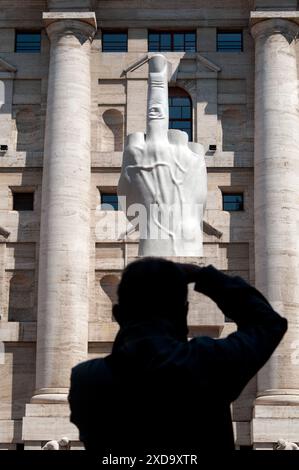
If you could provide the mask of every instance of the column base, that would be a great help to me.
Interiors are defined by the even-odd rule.
[[[57,404],[55,403],[67,404],[68,402],[68,397],[69,389],[65,388],[44,388],[37,390],[31,399],[31,403],[38,404]]]
[[[253,450],[261,450],[265,451],[266,450],[272,450],[270,451],[274,450],[273,447],[273,443],[257,443],[253,445]]]
[[[25,441],[24,444],[24,450],[41,450],[42,446],[42,445],[41,441]]]
[[[271,389],[258,394],[256,399],[255,404],[260,405],[281,405],[288,406],[299,405],[299,390],[295,389]]]

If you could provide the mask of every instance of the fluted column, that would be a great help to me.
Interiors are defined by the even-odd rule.
[[[288,319],[289,329],[282,342],[271,358],[258,375],[258,396],[257,403],[299,403],[299,240],[299,131],[298,108],[298,89],[295,40],[299,30],[296,23],[283,19],[267,19],[252,26],[252,34],[255,40],[255,157],[254,161],[255,217],[255,247],[256,285],[265,295],[276,310]]]
[[[88,335],[88,288],[90,225],[89,219],[90,207],[90,47],[95,28],[95,16],[89,13],[45,13],[44,17],[51,44],[48,85],[47,110],[43,170],[38,289],[38,304],[36,390],[32,402],[37,403],[65,402],[67,396],[71,367],[87,357]]]

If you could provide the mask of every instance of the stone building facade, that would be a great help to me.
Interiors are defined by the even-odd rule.
[[[115,194],[119,176],[125,135],[135,131],[144,131],[147,88],[147,69],[149,32],[193,32],[197,46],[163,52],[170,64],[170,96],[190,98],[191,114],[188,120],[194,139],[205,146],[208,175],[208,197],[204,228],[204,258],[190,261],[214,265],[227,273],[241,275],[262,290],[277,310],[289,318],[289,330],[282,344],[262,371],[252,380],[232,407],[236,447],[271,448],[280,437],[299,442],[299,200],[298,49],[299,9],[296,0],[132,0],[0,0],[0,353],[0,448],[38,449],[46,441],[67,436],[75,449],[80,447],[76,428],[70,423],[67,402],[70,368],[79,361],[108,354],[118,328],[110,312],[122,268],[137,256],[137,233],[120,240],[103,230],[103,219],[112,227],[118,212],[101,209],[101,198]],[[190,291],[190,335],[207,334],[216,337],[226,336],[235,328],[208,299]],[[124,34],[126,44],[124,51],[103,51],[104,32]],[[38,51],[22,49],[22,33],[40,33]],[[225,196],[242,197],[240,210],[226,210]],[[234,43],[236,38],[234,34],[241,38],[242,45]],[[221,45],[223,37],[233,43]]]

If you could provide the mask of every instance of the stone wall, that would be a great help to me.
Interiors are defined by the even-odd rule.
[[[136,234],[126,242],[110,239],[98,228],[99,221],[105,217],[113,223],[117,214],[100,210],[100,191],[115,191],[118,181],[125,136],[134,131],[144,131],[147,87],[147,35],[150,28],[184,28],[197,30],[198,53],[164,53],[172,68],[171,86],[183,88],[192,99],[194,139],[205,146],[208,172],[208,198],[205,219],[217,232],[205,231],[203,264],[212,264],[226,272],[240,275],[251,282],[255,283],[253,183],[254,121],[254,44],[248,28],[250,11],[255,8],[268,8],[269,2],[242,0],[185,0],[183,11],[181,0],[156,0],[148,1],[102,0],[93,3],[99,27],[91,45],[91,172],[90,195],[91,222],[88,357],[105,356],[110,350],[118,327],[112,316],[111,307],[116,300],[116,287],[123,267],[137,256]],[[1,364],[0,403],[0,442],[8,447],[23,441],[39,441],[30,424],[36,409],[28,407],[25,427],[22,432],[22,420],[35,388],[35,356],[41,195],[50,43],[42,22],[42,12],[56,9],[87,11],[92,7],[89,1],[64,2],[36,0],[25,2],[0,0],[0,144],[8,144],[8,151],[0,157],[0,226],[9,232],[9,236],[0,235],[0,339],[5,341],[5,363]],[[224,336],[235,328],[225,320],[214,303],[190,290],[190,312],[189,319],[191,335],[209,332],[215,337]],[[233,406],[237,445],[251,445],[250,423],[257,379],[253,379]],[[128,53],[101,53],[101,28],[128,28]],[[15,32],[19,28],[42,29],[41,54],[22,54],[14,52]],[[242,29],[244,34],[244,52],[216,52],[216,29]],[[12,194],[14,190],[35,191],[33,212],[16,212],[12,206]],[[244,192],[244,212],[230,213],[222,210],[222,192]],[[49,439],[54,438],[54,424],[49,422]],[[214,153],[209,152],[210,143],[218,147]],[[57,417],[68,413],[57,408]],[[66,429],[66,420],[61,422],[61,432]],[[285,2],[277,1],[271,3],[285,6]],[[293,2],[289,0],[288,5],[293,8]],[[45,432],[40,440],[47,439]]]

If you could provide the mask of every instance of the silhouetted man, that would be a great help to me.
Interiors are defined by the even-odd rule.
[[[79,428],[80,438],[87,449],[102,453],[125,450],[125,455],[134,455],[138,452],[193,452],[212,449],[229,450],[234,448],[234,444],[230,406],[248,382],[267,361],[287,330],[287,321],[275,312],[265,298],[255,289],[239,277],[230,277],[211,266],[202,268],[192,265],[178,264],[158,258],[144,258],[129,265],[124,271],[118,290],[118,305],[113,306],[113,313],[120,326],[111,354],[101,359],[95,359],[79,364],[72,370],[70,396],[71,420]],[[188,283],[195,283],[195,290],[208,296],[215,302],[225,315],[237,323],[239,330],[223,339],[213,339],[209,337],[197,337],[188,342],[187,315],[188,311],[187,292]]]

